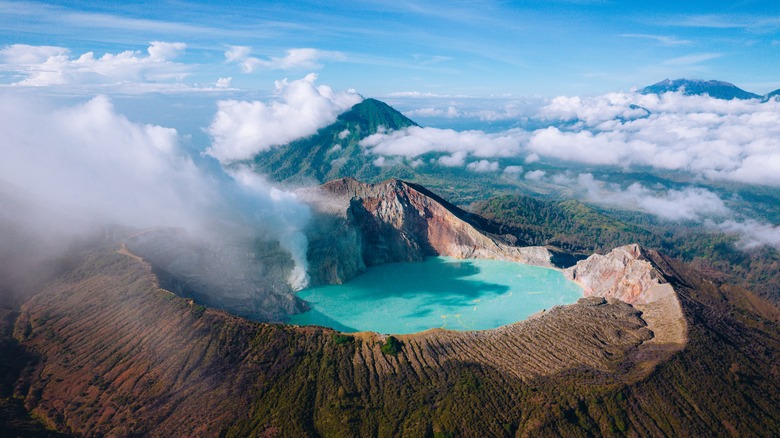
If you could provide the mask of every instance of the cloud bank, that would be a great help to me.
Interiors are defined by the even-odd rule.
[[[769,245],[774,247],[780,249],[780,226],[763,223],[753,220],[748,220],[740,222],[730,220],[719,223],[710,223],[709,225],[726,233],[735,234],[739,236],[739,240],[738,245],[745,249],[753,249],[765,245]]]
[[[363,143],[372,154],[410,157],[433,152],[450,156],[440,164],[465,166],[469,161],[456,158],[473,156],[482,159],[525,159],[529,163],[547,158],[575,163],[624,168],[652,168],[657,170],[684,172],[703,180],[735,181],[750,184],[780,186],[780,99],[760,100],[725,100],[702,96],[686,96],[679,93],[653,94],[611,93],[593,97],[561,96],[551,99],[537,108],[532,117],[516,116],[527,126],[541,126],[533,129],[514,129],[489,134],[482,131],[456,131],[428,128],[415,128],[368,137]],[[412,110],[409,114],[445,117],[469,117],[481,120],[503,119],[514,112],[507,107],[501,112],[461,108],[454,109],[454,103],[447,102],[453,109],[428,107]],[[528,106],[519,105],[517,112],[529,113]]]
[[[491,134],[476,130],[464,131],[457,131],[449,129],[427,128],[414,126],[405,129],[389,132],[382,132],[371,135],[361,141],[360,145],[366,148],[371,154],[386,156],[399,156],[407,158],[415,158],[425,154],[434,153],[449,154],[439,159],[440,164],[447,166],[464,166],[467,157],[487,158],[512,157],[519,155],[522,151],[521,144],[528,134],[521,130],[511,130],[496,134]]]
[[[574,188],[576,195],[592,203],[640,211],[671,221],[687,221],[701,224],[710,229],[738,237],[737,247],[747,250],[766,245],[780,249],[780,226],[754,220],[742,218],[727,206],[716,193],[701,187],[686,187],[680,190],[657,187],[650,188],[636,182],[623,189],[620,185],[597,180],[591,173],[583,173],[574,177],[566,174],[557,174],[545,179],[557,184]]]
[[[314,134],[317,130],[334,122],[337,116],[362,100],[361,96],[353,92],[337,92],[325,85],[315,86],[317,75],[313,73],[301,79],[292,81],[284,80],[276,81],[277,98],[271,102],[226,100],[218,101],[218,111],[208,130],[213,140],[212,145],[206,152],[223,163],[247,159],[274,146],[286,144],[294,140]]]
[[[696,187],[688,187],[681,190],[669,189],[652,190],[639,183],[634,183],[622,190],[618,184],[609,184],[595,179],[592,174],[587,173],[578,175],[576,182],[579,187],[585,190],[585,196],[587,200],[595,203],[626,207],[646,212],[665,219],[674,220],[703,221],[705,218],[722,217],[730,213],[723,201],[714,193],[708,190]]]
[[[757,100],[723,100],[702,96],[684,96],[673,92],[661,95],[614,94],[590,99],[570,98],[558,98],[542,109],[541,114],[549,120],[575,123],[573,128],[549,127],[534,132],[527,145],[528,151],[544,156],[575,162],[626,167],[647,166],[657,169],[683,171],[705,179],[737,181],[745,183],[780,186],[780,101],[772,100],[763,103]]]
[[[185,43],[152,41],[146,50],[146,54],[139,51],[126,51],[115,54],[107,53],[97,58],[93,51],[73,57],[68,49],[62,47],[16,44],[7,46],[0,51],[0,69],[13,75],[20,79],[12,84],[18,86],[42,87],[58,85],[79,84],[93,85],[135,82],[161,82],[180,81],[189,74],[189,67],[172,61],[186,49]]]

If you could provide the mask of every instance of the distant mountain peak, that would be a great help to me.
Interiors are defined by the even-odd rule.
[[[358,177],[373,181],[381,178],[386,169],[373,164],[374,157],[367,155],[360,143],[366,137],[380,132],[398,130],[419,125],[385,103],[373,98],[368,98],[356,104],[347,111],[338,116],[334,123],[318,130],[314,135],[300,139],[259,154],[252,159],[254,169],[278,181],[303,182],[317,181],[322,182],[347,176]]]
[[[780,96],[780,88],[769,93],[767,93],[764,97],[764,101],[767,101],[778,96]]]
[[[639,92],[643,94],[661,94],[669,92],[680,92],[685,95],[709,95],[710,97],[727,100],[738,99],[752,99],[761,98],[762,96],[746,91],[729,82],[714,80],[690,79],[681,78],[673,80],[665,79],[657,83],[643,88]]]
[[[380,126],[390,130],[395,130],[418,125],[416,123],[385,103],[373,98],[368,98],[355,105],[349,110],[338,117],[338,121],[358,123],[363,126],[368,133],[376,133]]]

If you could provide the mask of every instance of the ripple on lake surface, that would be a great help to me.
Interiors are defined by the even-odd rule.
[[[393,263],[370,268],[363,274],[342,285],[319,286],[300,291],[297,295],[309,303],[313,310],[291,317],[289,323],[300,325],[320,325],[346,332],[369,331],[392,334],[414,333],[433,328],[443,328],[453,330],[479,330],[490,329],[522,320],[539,311],[558,305],[574,303],[583,295],[581,287],[567,279],[557,270],[504,261],[472,259],[462,260],[446,257],[429,257],[422,263]]]

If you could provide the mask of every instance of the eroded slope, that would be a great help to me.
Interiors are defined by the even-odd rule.
[[[239,435],[265,433],[286,435],[423,435],[434,430],[455,431],[468,436],[499,435],[508,430],[572,433],[585,427],[605,433],[622,429],[648,433],[677,432],[679,424],[663,416],[666,409],[681,409],[694,424],[683,430],[712,431],[713,419],[722,419],[743,433],[771,427],[779,412],[766,399],[777,390],[776,378],[770,377],[772,349],[780,347],[776,325],[749,312],[759,323],[728,322],[740,343],[721,346],[715,361],[728,357],[728,367],[709,376],[699,374],[717,363],[701,355],[702,338],[711,339],[723,325],[691,326],[694,349],[688,344],[669,359],[669,351],[651,348],[654,334],[634,307],[614,299],[586,298],[576,305],[554,308],[533,319],[499,329],[481,332],[452,332],[437,330],[400,337],[404,345],[396,356],[381,352],[381,337],[366,334],[339,341],[332,330],[254,323],[196,305],[158,288],[149,266],[130,256],[113,252],[97,252],[71,273],[26,304],[16,324],[16,338],[41,357],[17,389],[35,413],[62,429],[80,433],[210,435],[233,430]],[[739,422],[731,407],[721,409],[710,400],[682,395],[672,379],[690,379],[682,373],[696,373],[699,384],[715,388],[730,381],[729,398],[744,408],[748,400],[761,406],[762,421],[752,423]],[[698,298],[691,279],[673,278],[689,297],[679,301],[688,321],[700,321],[709,307]],[[661,373],[668,377],[656,387],[644,388]],[[637,254],[658,270],[655,255]],[[765,345],[763,351],[746,351],[757,340]],[[772,384],[754,380],[765,371]],[[663,283],[671,269],[659,270]]]

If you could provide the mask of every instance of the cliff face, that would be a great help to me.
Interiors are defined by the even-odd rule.
[[[597,296],[617,298],[631,304],[644,304],[654,301],[663,291],[655,287],[666,283],[660,274],[645,256],[643,249],[636,245],[629,245],[614,249],[606,255],[595,254],[569,268],[564,271],[566,277],[580,283],[585,287],[584,296]]]
[[[669,350],[676,350],[682,347],[687,340],[688,329],[677,294],[667,279],[676,275],[665,270],[661,255],[653,251],[649,251],[637,245],[628,245],[616,248],[606,255],[595,254],[569,268],[564,270],[564,276],[581,284],[584,288],[584,295],[617,299],[632,305],[643,312],[643,319],[648,323],[648,327],[656,334],[653,343],[662,344]]]
[[[329,182],[316,189],[301,192],[302,198],[312,204],[318,216],[310,234],[310,273],[313,281],[320,283],[337,283],[345,281],[362,272],[366,267],[390,262],[419,261],[428,256],[440,255],[462,258],[498,259],[543,266],[552,266],[552,255],[545,247],[516,247],[489,233],[490,223],[455,207],[420,186],[393,179],[377,184],[368,184],[347,178]]]

